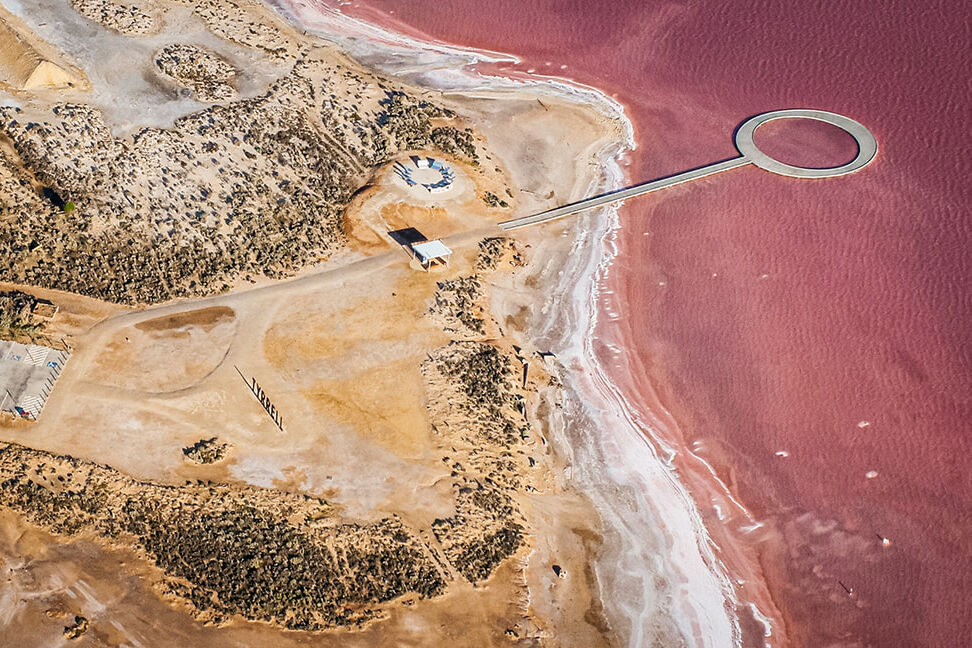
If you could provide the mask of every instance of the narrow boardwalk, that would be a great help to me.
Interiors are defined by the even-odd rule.
[[[872,162],[877,152],[877,141],[871,132],[857,121],[832,112],[809,109],[788,109],[763,113],[750,118],[737,129],[735,136],[735,145],[741,156],[735,158],[700,167],[663,178],[585,199],[535,214],[506,221],[498,224],[504,231],[551,221],[588,209],[597,207],[750,164],[774,174],[796,178],[826,178],[842,176],[859,170]],[[845,131],[854,138],[858,146],[858,152],[854,159],[843,165],[826,168],[808,168],[791,165],[773,158],[759,149],[754,140],[754,133],[759,126],[768,122],[781,119],[807,119],[825,122]]]
[[[630,187],[596,196],[531,215],[498,223],[503,230],[510,230],[558,219],[588,209],[623,200],[678,184],[687,182],[749,164],[749,160],[743,157],[739,157],[687,171],[671,176],[635,185]]]

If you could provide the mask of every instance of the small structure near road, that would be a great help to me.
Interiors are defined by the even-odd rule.
[[[448,265],[452,251],[439,240],[429,240],[416,228],[411,227],[388,232],[391,239],[400,245],[413,257],[418,260],[423,269],[429,271],[433,265]]]
[[[416,258],[425,270],[429,271],[433,265],[444,265],[448,266],[452,251],[439,240],[434,240],[412,244],[411,248]]]
[[[24,344],[8,340],[0,342],[0,411],[8,412],[23,418],[36,419],[40,414],[70,355],[70,351],[32,344]]]

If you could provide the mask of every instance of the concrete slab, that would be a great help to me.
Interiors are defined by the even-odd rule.
[[[70,352],[39,345],[27,345],[12,341],[0,341],[0,411],[7,411],[17,415],[37,419],[70,354]]]

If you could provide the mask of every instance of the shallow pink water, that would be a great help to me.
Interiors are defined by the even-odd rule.
[[[566,75],[612,93],[627,106],[639,141],[628,168],[633,182],[734,156],[731,133],[749,115],[780,108],[809,107],[841,112],[866,124],[879,138],[877,162],[854,176],[824,181],[788,180],[749,167],[640,199],[624,207],[620,251],[608,287],[616,290],[621,321],[602,325],[602,338],[621,341],[628,370],[614,378],[647,407],[656,393],[678,423],[665,433],[699,452],[766,527],[758,533],[746,533],[733,518],[722,531],[765,573],[794,645],[959,646],[968,644],[972,559],[972,485],[969,460],[972,411],[972,216],[972,151],[968,120],[972,83],[966,64],[972,41],[965,3],[812,1],[797,3],[745,0],[731,2],[564,1],[369,0],[348,10],[389,23],[398,20],[439,40],[518,54],[525,62],[515,68]],[[791,163],[830,167],[854,156],[853,142],[824,126],[786,122],[767,125],[757,133],[760,146]],[[709,489],[690,460],[679,464],[705,512]]]
[[[852,161],[858,153],[858,147],[853,137],[843,130],[824,122],[802,119],[785,119],[764,123],[754,132],[754,141],[761,151],[780,161],[797,166],[816,168],[838,166]]]

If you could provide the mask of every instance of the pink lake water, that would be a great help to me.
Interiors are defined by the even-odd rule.
[[[524,61],[508,71],[559,74],[602,89],[625,105],[639,141],[627,168],[632,183],[734,156],[731,133],[750,114],[799,106],[835,111],[859,120],[877,135],[878,160],[854,176],[816,181],[782,178],[748,167],[632,201],[622,208],[619,252],[605,285],[605,304],[622,315],[602,322],[598,337],[625,350],[621,359],[604,352],[604,363],[635,404],[670,412],[663,434],[680,448],[679,470],[704,513],[731,570],[765,578],[793,646],[965,646],[972,635],[972,483],[969,454],[972,449],[972,135],[972,77],[968,69],[972,38],[968,8],[961,2],[709,1],[577,0],[368,0],[343,7],[349,13],[438,40],[516,54]],[[759,146],[787,162],[830,167],[854,157],[854,142],[830,126],[789,121],[769,124],[756,133]],[[718,490],[693,457],[702,458],[762,526],[755,531],[738,516],[717,516],[710,500]],[[746,643],[760,643],[756,629],[747,628]]]

